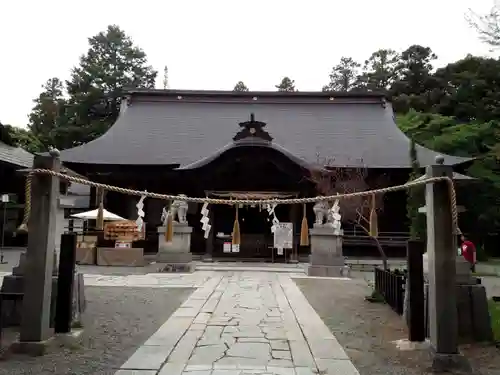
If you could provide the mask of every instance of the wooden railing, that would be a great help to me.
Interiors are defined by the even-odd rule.
[[[380,232],[377,238],[381,246],[396,247],[405,246],[409,238],[409,233],[403,232]],[[357,245],[361,246],[366,245],[373,245],[373,239],[364,232],[360,231],[344,231],[343,243],[349,245]]]

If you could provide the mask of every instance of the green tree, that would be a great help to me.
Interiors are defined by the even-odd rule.
[[[437,70],[434,76],[438,85],[432,98],[434,111],[448,116],[452,116],[463,122],[468,122],[476,120],[488,121],[500,118],[500,87],[498,83],[500,80],[500,61],[497,59],[469,56],[457,61]]]
[[[336,91],[343,92],[350,91],[357,88],[359,80],[360,69],[361,65],[350,57],[342,57],[337,65],[333,67],[331,72],[329,76],[330,80],[328,84],[323,87],[322,91]]]
[[[80,57],[80,64],[72,70],[71,77],[67,82],[70,123],[63,138],[65,147],[69,147],[79,144],[88,142],[102,135],[115,121],[119,113],[120,105],[125,89],[138,88],[154,88],[157,72],[148,64],[146,55],[143,50],[134,45],[133,41],[117,25],[110,25],[106,30],[89,39],[89,48],[86,54]]]
[[[370,91],[387,91],[393,84],[397,76],[397,69],[399,61],[399,55],[394,50],[388,49],[382,49],[373,53],[365,62],[363,68],[363,72],[359,78],[360,84],[366,89]]]
[[[418,45],[413,45],[401,53],[400,60],[396,67],[398,78],[391,87],[390,94],[393,104],[394,110],[399,113],[405,113],[411,108],[421,111],[428,111],[432,105],[432,95],[433,91],[436,87],[436,81],[432,73],[433,68],[432,63],[437,57],[429,47],[425,47]]]
[[[32,110],[29,116],[29,128],[34,136],[47,148],[57,143],[56,138],[57,129],[66,125],[66,113],[67,103],[64,97],[64,86],[60,79],[54,77],[48,80],[42,87],[43,91],[39,95],[34,101],[35,105]]]
[[[34,153],[39,152],[44,150],[44,146],[29,129],[24,129],[16,127],[9,125],[2,125],[0,122],[0,141],[10,146],[15,147],[20,147],[24,149],[29,152]]]
[[[397,122],[402,131],[417,142],[424,146],[443,153],[460,156],[471,156],[475,158],[467,167],[465,171],[466,174],[478,180],[458,187],[458,202],[466,207],[468,211],[461,219],[466,231],[472,232],[478,235],[498,230],[500,226],[500,206],[498,198],[500,194],[500,121],[481,122],[477,120],[469,123],[459,122],[452,117],[436,114],[420,113],[413,110],[397,117]]]
[[[16,145],[10,131],[11,127],[10,125],[3,125],[0,121],[0,142],[1,142],[9,146],[11,146],[15,147]]]
[[[424,145],[428,147],[434,146],[433,142],[434,138],[441,136],[446,129],[454,126],[458,123],[453,117],[445,116],[438,114],[416,112],[418,111],[412,109],[405,114],[397,116],[397,123],[399,127],[407,136],[418,144]]]
[[[238,92],[247,92],[249,91],[248,87],[243,83],[245,82],[239,81],[235,86],[233,89],[233,91]]]
[[[275,86],[278,90],[278,91],[285,92],[293,92],[297,91],[295,87],[295,81],[290,79],[289,77],[284,77],[279,84]]]
[[[490,11],[485,14],[479,14],[470,9],[468,14],[465,16],[470,26],[476,30],[481,40],[492,47],[492,49],[497,49],[500,45],[500,1],[495,0]]]
[[[410,239],[415,240],[419,239],[421,240],[425,239],[426,229],[425,215],[418,211],[419,208],[425,206],[425,194],[423,186],[416,186],[407,191],[407,216],[409,220],[410,234]],[[411,165],[410,182],[422,176],[420,162],[419,164],[417,150],[415,142],[411,139],[409,154]]]

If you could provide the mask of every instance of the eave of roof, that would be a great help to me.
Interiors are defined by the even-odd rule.
[[[337,98],[352,99],[368,99],[380,101],[385,101],[385,94],[381,92],[347,92],[325,91],[297,91],[293,92],[279,91],[234,91],[212,90],[188,90],[166,89],[126,89],[125,96],[132,99],[136,98],[145,97],[176,98],[181,95],[184,99],[193,98],[225,99],[236,98],[247,98],[251,100],[257,99],[274,98],[284,98],[292,102],[298,99],[305,98],[312,98],[334,100]]]
[[[477,181],[477,178],[473,177],[463,174],[455,172],[453,172],[452,176],[452,180],[459,182],[472,182]],[[409,180],[412,181],[421,181],[427,179],[425,178],[429,178],[425,174],[413,180]]]
[[[124,100],[120,115],[115,124],[102,136],[84,145],[62,151],[62,161],[73,163],[111,165],[178,165],[183,169],[219,153],[231,144],[231,140],[238,130],[238,124],[248,119],[251,113],[255,113],[256,119],[267,123],[266,129],[273,138],[273,145],[283,148],[289,154],[309,164],[319,164],[318,157],[328,159],[333,166],[379,168],[410,168],[409,153],[410,141],[396,126],[391,106],[380,93],[289,92],[251,92],[164,90],[133,90],[128,93],[128,100]],[[433,164],[438,153],[417,145],[419,161],[422,166]],[[455,165],[467,162],[471,159],[444,155],[446,165]]]
[[[33,162],[34,155],[23,149],[19,147],[10,146],[0,141],[0,161],[5,163],[10,164],[16,167],[30,167]]]
[[[316,167],[316,166],[296,156],[281,146],[272,142],[264,141],[260,139],[247,138],[234,142],[228,144],[211,155],[185,166],[177,168],[177,170],[192,170],[204,167],[214,161],[225,153],[233,149],[244,147],[258,147],[271,149],[283,155],[301,167],[308,170]]]

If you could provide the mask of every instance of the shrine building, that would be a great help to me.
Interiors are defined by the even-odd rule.
[[[409,155],[410,141],[396,126],[392,106],[381,94],[371,93],[185,91],[176,90],[136,90],[128,92],[123,101],[118,119],[104,135],[88,143],[61,152],[62,163],[91,180],[127,188],[167,194],[184,194],[189,196],[260,199],[269,198],[310,197],[319,195],[318,182],[310,176],[315,168],[367,171],[363,176],[369,189],[383,175],[387,186],[403,184],[408,180],[411,164]],[[207,240],[203,236],[200,220],[201,204],[190,204],[187,219],[192,228],[191,249],[193,254],[210,254],[216,259],[270,259],[273,241],[267,212],[257,206],[240,207],[239,212],[241,239],[240,252],[236,254],[223,252],[224,236],[231,235],[235,213],[234,207],[219,205],[209,207],[212,229]],[[407,237],[406,191],[383,196],[383,208],[379,214],[380,240],[390,256],[392,247],[401,247]],[[147,253],[158,250],[157,227],[161,225],[161,216],[165,201],[145,199],[146,238],[142,245]],[[343,224],[345,249],[358,256],[362,252],[372,252],[374,247],[367,235],[347,220]],[[105,208],[127,219],[137,219],[136,198],[107,191],[104,203]],[[280,222],[294,222],[297,251],[304,256],[309,252],[307,248],[297,248],[303,208],[299,205],[277,206],[276,213]],[[418,158],[422,168],[433,163],[438,153],[417,145]],[[445,164],[459,167],[470,159],[444,155]],[[308,225],[314,222],[313,205],[307,205]],[[96,207],[95,191],[91,193],[92,208]]]

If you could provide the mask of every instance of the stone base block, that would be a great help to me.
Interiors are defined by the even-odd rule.
[[[84,281],[83,274],[79,273],[75,273],[73,293],[73,306],[72,325],[77,326],[82,326],[82,315],[86,308],[86,303],[84,287]],[[21,322],[22,310],[22,301],[18,301],[16,302],[7,300],[3,302],[1,314],[3,319],[2,323],[4,327],[19,326]],[[24,277],[19,275],[8,275],[4,277],[1,289],[3,292],[10,293],[24,293]],[[52,282],[51,303],[50,326],[54,327],[54,323],[57,295],[57,277],[53,277]]]
[[[193,263],[166,263],[168,264],[163,264],[158,271],[160,272],[171,273],[190,273],[194,272],[195,268]]]
[[[21,323],[22,305],[22,301],[13,301],[5,300],[2,305],[2,311],[0,311],[2,315],[2,323],[4,327],[19,326]],[[24,277],[19,275],[8,275],[3,278],[3,282],[0,290],[5,293],[24,293]],[[51,326],[52,328],[55,315],[57,292],[57,277],[53,276],[52,279],[51,306],[51,311],[50,318]]]
[[[349,268],[345,266],[334,266],[314,265],[309,265],[307,272],[308,276],[331,277],[348,277]]]
[[[135,267],[139,267],[144,266],[144,253],[142,248],[97,248],[97,264],[101,266],[118,266]]]
[[[60,350],[60,348],[66,348],[74,350],[81,348],[84,335],[83,334],[84,332],[81,328],[64,334],[58,334],[45,341],[35,342],[24,342],[18,341],[11,344],[9,348],[9,352],[16,354],[23,354],[31,356],[42,356],[48,353],[56,350]]]
[[[310,256],[310,261],[311,265],[334,266],[344,266],[345,264],[345,258],[331,253],[326,252],[324,253],[312,253]]]
[[[96,263],[96,249],[94,248],[77,248],[76,251],[76,264],[87,265],[95,265]]]
[[[156,261],[159,263],[191,263],[193,259],[192,254],[193,253],[187,252],[177,252],[165,250],[158,252],[157,256],[156,257]]]
[[[477,285],[457,285],[456,293],[457,297],[458,325],[459,337],[462,343],[471,342],[491,342],[493,339],[493,334],[488,307],[488,304],[485,286]],[[428,299],[429,287],[427,283],[425,286],[426,318],[427,336],[429,336],[429,324]]]
[[[42,356],[48,353],[53,346],[54,340],[53,336],[49,339],[44,341],[36,342],[16,342],[12,343],[9,349],[12,353],[19,354],[23,354],[31,356]]]
[[[472,373],[472,368],[467,358],[460,354],[447,354],[433,353],[432,368],[433,373],[438,373],[453,372],[458,371],[462,374],[467,374]]]

